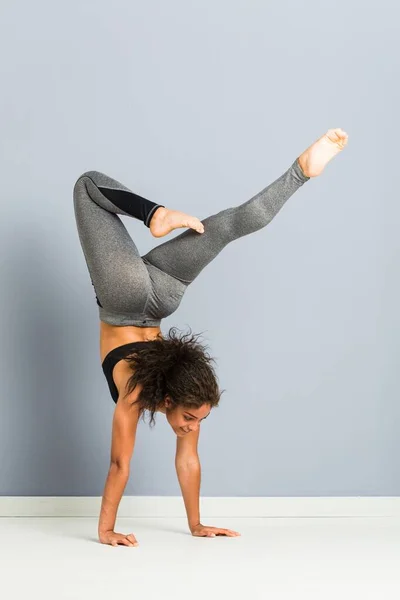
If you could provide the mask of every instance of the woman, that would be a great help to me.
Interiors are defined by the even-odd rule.
[[[294,192],[312,177],[319,175],[330,160],[346,146],[348,137],[342,129],[331,129],[301,154],[282,176],[244,204],[224,210],[201,221],[196,218],[142,198],[108,176],[94,171],[85,173],[77,180],[74,190],[74,206],[79,236],[99,308],[100,326],[100,351],[103,370],[115,405],[112,430],[111,462],[103,496],[98,530],[100,542],[108,544],[138,546],[134,534],[126,535],[114,532],[117,509],[128,479],[138,420],[145,410],[151,411],[151,425],[155,412],[163,412],[177,437],[176,467],[191,532],[195,536],[241,535],[234,531],[201,525],[199,512],[200,466],[197,451],[200,424],[218,404],[221,394],[212,364],[213,360],[193,335],[178,336],[174,328],[163,338],[160,328],[161,319],[175,312],[187,287],[227,244],[266,226]],[[155,238],[163,237],[175,229],[185,227],[189,229],[178,236],[156,247],[142,257],[117,214],[127,215],[142,220]]]

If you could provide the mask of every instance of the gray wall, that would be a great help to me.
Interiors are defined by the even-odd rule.
[[[399,84],[399,14],[395,0],[322,2],[223,0],[208,2],[182,0],[134,2],[129,1],[2,2],[0,25],[1,87],[0,103],[1,181],[1,347],[0,494],[5,495],[101,495],[108,467],[113,404],[100,366],[97,306],[76,230],[72,201],[72,186],[78,174],[89,169],[104,171],[149,198],[202,217],[243,202],[282,174],[302,151],[330,127],[343,127],[351,136],[347,150],[296,194],[268,227],[227,247],[190,287],[178,311],[162,323],[163,332],[173,325],[201,332],[217,360],[220,385],[225,389],[220,406],[203,425],[200,446],[203,496],[296,496],[399,495],[399,267]],[[175,495],[180,493],[174,469],[175,437],[161,414],[154,429],[140,422],[127,495]],[[122,218],[142,253],[158,243],[139,222]]]

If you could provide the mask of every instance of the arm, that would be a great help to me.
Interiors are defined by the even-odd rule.
[[[183,437],[177,437],[177,446],[175,463],[179,481],[183,496],[188,519],[189,528],[193,536],[212,537],[217,535],[234,536],[240,535],[239,532],[227,529],[207,526],[200,523],[199,499],[200,491],[201,469],[197,449],[200,426],[195,430]]]
[[[183,497],[188,520],[189,530],[193,531],[194,527],[200,523],[199,496],[200,496],[201,466],[197,450],[200,427],[183,437],[177,437],[177,444],[175,461],[175,465],[178,478]]]
[[[100,538],[107,532],[114,530],[118,507],[127,482],[129,478],[130,468],[130,463],[133,452],[135,442],[137,425],[139,416],[138,405],[130,405],[138,396],[140,390],[137,387],[132,394],[123,400],[119,398],[116,405],[113,418],[112,431],[111,457],[110,466],[103,494],[98,527],[98,533]]]

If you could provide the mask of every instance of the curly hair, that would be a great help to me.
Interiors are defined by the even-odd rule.
[[[150,341],[145,346],[131,352],[124,358],[132,368],[134,374],[127,380],[125,397],[130,394],[140,383],[141,390],[137,399],[132,404],[138,403],[140,414],[146,410],[151,411],[150,427],[155,423],[154,415],[158,408],[163,402],[166,395],[170,396],[173,408],[180,406],[188,408],[198,408],[204,404],[208,404],[212,407],[217,407],[221,396],[225,390],[219,391],[218,380],[213,365],[215,361],[206,350],[207,346],[200,344],[197,339],[201,334],[184,333],[180,335],[176,327],[172,327],[165,338],[160,336]]]

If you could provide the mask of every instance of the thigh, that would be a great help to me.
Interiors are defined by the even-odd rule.
[[[91,279],[99,305],[110,311],[120,313],[132,313],[141,312],[145,306],[150,288],[150,282],[149,275],[136,246],[118,215],[108,211],[97,204],[92,200],[87,192],[85,177],[77,181],[74,190],[74,208],[79,238]]]
[[[219,213],[208,217],[202,220],[205,230],[203,234],[198,233],[190,228],[174,238],[155,247],[142,257],[145,262],[155,266],[188,286],[200,273],[225,247],[232,239],[231,230],[229,226],[230,222],[228,217],[234,209],[226,209]]]

